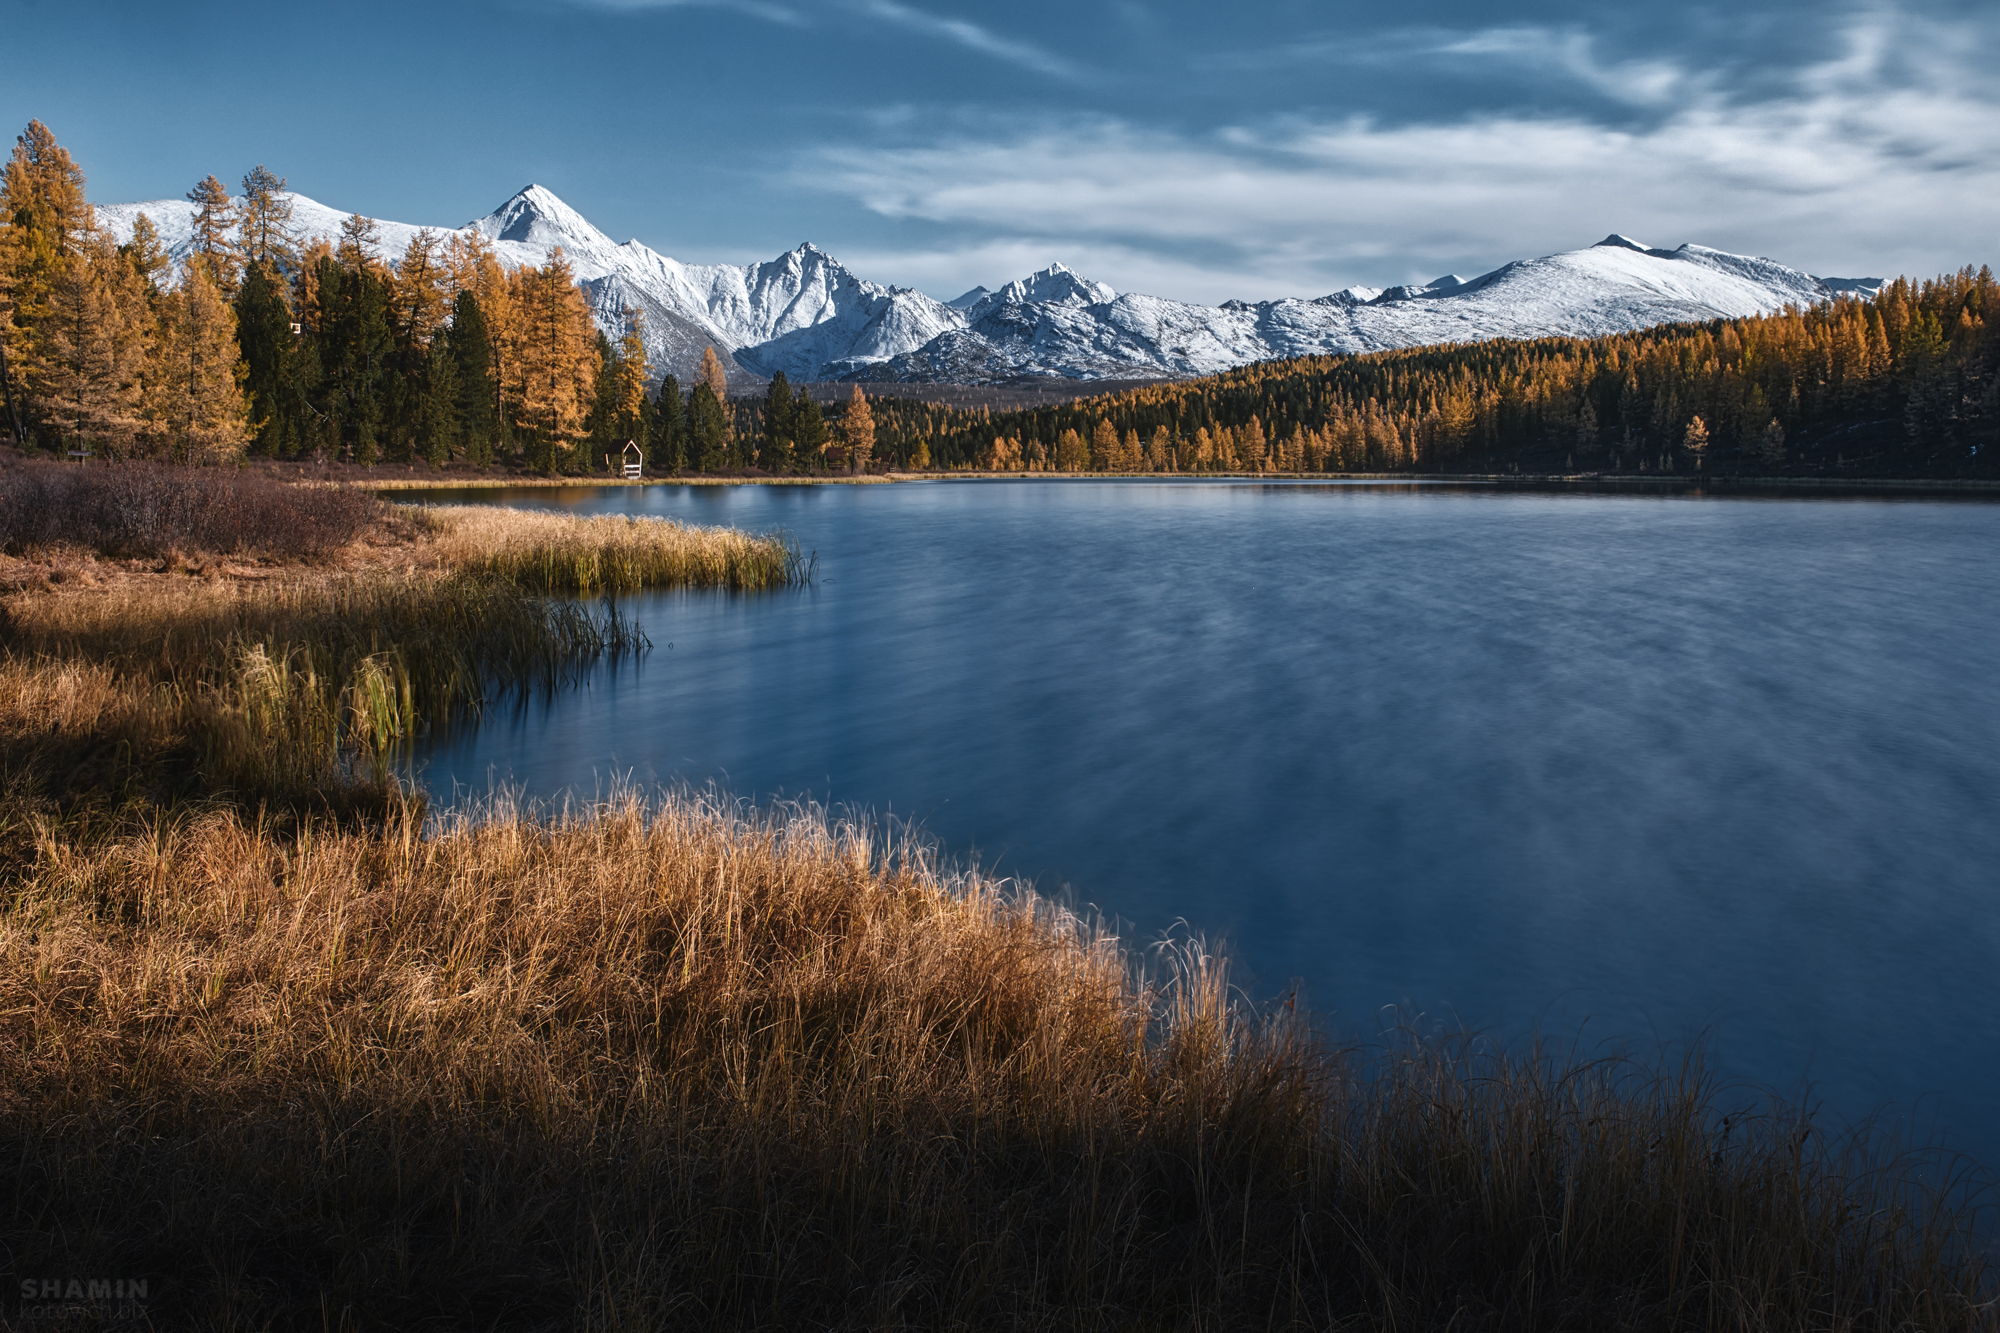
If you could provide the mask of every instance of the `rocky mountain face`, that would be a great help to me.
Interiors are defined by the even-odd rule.
[[[507,264],[540,264],[560,246],[584,286],[601,328],[618,337],[632,312],[641,312],[654,369],[690,378],[706,348],[715,347],[734,386],[748,391],[781,370],[792,380],[993,384],[1049,376],[1089,380],[1202,375],[1263,359],[1511,337],[1594,336],[1666,323],[1765,313],[1847,292],[1866,294],[1880,285],[1877,279],[1822,279],[1775,262],[1691,245],[1657,250],[1617,234],[1587,248],[1515,262],[1468,281],[1451,274],[1421,286],[1354,287],[1322,297],[1204,306],[1116,290],[1057,264],[993,290],[977,287],[950,302],[865,280],[810,243],[759,265],[684,265],[633,240],[618,245],[550,191],[531,184],[490,214],[465,225],[487,237]],[[176,261],[191,248],[193,206],[183,200],[101,206],[99,218],[123,241],[140,213],[147,213]],[[294,222],[304,236],[336,239],[343,213],[294,194]],[[382,221],[378,251],[386,261],[402,255],[417,227]]]

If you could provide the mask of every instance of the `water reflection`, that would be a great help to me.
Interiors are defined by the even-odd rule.
[[[1230,941],[1249,985],[1267,992],[1294,978],[1350,1032],[1394,1002],[1515,1033],[1537,1024],[1651,1043],[1713,1026],[1728,1070],[1793,1088],[1809,1076],[1843,1115],[1920,1097],[1957,1140],[2000,1162],[1989,1107],[2000,1090],[2000,1019],[1985,992],[2000,940],[1993,866],[2000,863],[2000,726],[1987,694],[2000,640],[1989,593],[2000,570],[2000,508],[1954,504],[1533,495],[1419,486],[992,483],[858,487],[701,487],[501,493],[499,501],[786,529],[822,561],[814,588],[770,595],[670,594],[630,600],[657,647],[645,663],[439,741],[426,757],[434,787],[514,780],[539,793],[600,787],[614,775],[720,783],[743,795],[810,793],[919,819],[954,849],[1076,891],[1147,936],[1181,918]]]

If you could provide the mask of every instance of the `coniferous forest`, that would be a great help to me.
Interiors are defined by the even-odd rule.
[[[180,460],[232,456],[518,467],[549,475],[611,471],[628,440],[640,446],[653,473],[854,473],[877,469],[1135,473],[1610,473],[1955,477],[1993,475],[2000,452],[2000,339],[1987,321],[1997,290],[1985,267],[1782,313],[1583,339],[1510,340],[1258,363],[1219,375],[1011,411],[945,406],[851,386],[844,403],[825,406],[778,375],[764,394],[733,397],[712,348],[688,386],[650,366],[636,317],[615,341],[604,333],[559,249],[541,266],[507,270],[478,234],[419,232],[398,259],[380,260],[371,219],[349,216],[337,244],[299,241],[282,178],[258,165],[233,197],[213,174],[194,186],[194,250],[177,277],[147,219],[119,246],[97,224],[80,169],[39,120],[19,137],[0,186],[0,352],[7,428],[31,447]]]
[[[1499,470],[1949,476],[1990,474],[2000,447],[2000,339],[1986,317],[1997,307],[1995,277],[1984,267],[1917,284],[1899,279],[1870,300],[1842,299],[1807,309],[1589,339],[1511,340],[1260,363],[1209,378],[1141,387],[1106,398],[985,416],[960,411],[942,423],[915,404],[924,446],[939,466],[1021,470],[1461,473]],[[888,443],[892,455],[907,447],[901,434]]]
[[[599,472],[632,440],[657,470],[720,472],[763,464],[788,471],[863,464],[835,441],[818,406],[775,389],[756,418],[774,422],[774,438],[738,434],[720,365],[711,349],[693,385],[652,373],[635,318],[614,342],[594,325],[589,304],[559,249],[541,266],[506,270],[478,234],[420,232],[392,263],[377,258],[375,222],[357,214],[346,219],[338,244],[302,243],[292,226],[285,179],[258,165],[235,196],[212,174],[187,194],[196,208],[193,252],[176,277],[154,226],[143,216],[123,246],[98,225],[81,169],[39,120],[18,138],[0,186],[0,353],[6,427],[21,444],[53,451],[185,461],[234,457],[518,465],[549,474]],[[842,419],[842,441],[859,427]]]

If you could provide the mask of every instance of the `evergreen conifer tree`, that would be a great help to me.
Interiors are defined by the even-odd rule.
[[[676,474],[688,467],[687,434],[685,404],[679,382],[672,373],[664,374],[655,399],[654,418],[650,462],[657,471]]]
[[[284,285],[272,259],[250,261],[234,303],[238,340],[245,365],[255,451],[276,457],[297,452],[301,425],[297,418],[299,360],[291,310]]]
[[[334,418],[341,423],[341,434],[355,461],[369,466],[378,459],[384,415],[384,380],[394,343],[388,322],[386,279],[367,262],[352,271],[328,258],[318,263],[317,287],[323,318],[318,341],[325,387]]]
[[[447,340],[440,338],[432,343],[426,357],[426,371],[418,415],[418,446],[424,458],[434,467],[442,467],[457,449],[460,438],[460,410],[461,394],[457,371],[457,360]]]
[[[791,451],[794,467],[814,472],[823,465],[830,436],[824,414],[819,404],[806,393],[800,392],[792,396]]]
[[[758,462],[767,472],[780,473],[789,470],[792,460],[794,410],[793,397],[787,377],[781,369],[774,376],[766,397],[764,408],[764,432]]]
[[[487,321],[478,297],[469,286],[459,290],[453,304],[448,336],[444,339],[454,360],[453,377],[459,393],[457,415],[467,460],[485,465],[493,461],[498,432],[498,395],[492,346]]]
[[[729,464],[727,419],[710,383],[705,379],[697,382],[688,399],[687,408],[688,452],[697,471],[708,473],[723,471]]]
[[[1761,434],[1758,445],[1758,457],[1767,469],[1780,470],[1786,461],[1786,433],[1780,421],[1774,416]]]

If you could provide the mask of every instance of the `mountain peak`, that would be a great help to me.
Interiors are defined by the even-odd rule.
[[[1060,262],[1055,262],[1023,279],[1017,279],[991,295],[991,299],[1011,303],[1039,302],[1076,306],[1088,306],[1106,304],[1117,299],[1118,292],[1109,285],[1090,281]]]
[[[1618,233],[1612,233],[1590,248],[1609,247],[1627,249],[1644,253],[1650,253],[1651,248],[1633,239]]]
[[[611,245],[609,239],[552,191],[536,183],[530,183],[518,191],[496,210],[471,224],[490,239],[543,246],[562,245],[574,249],[579,243]]]

